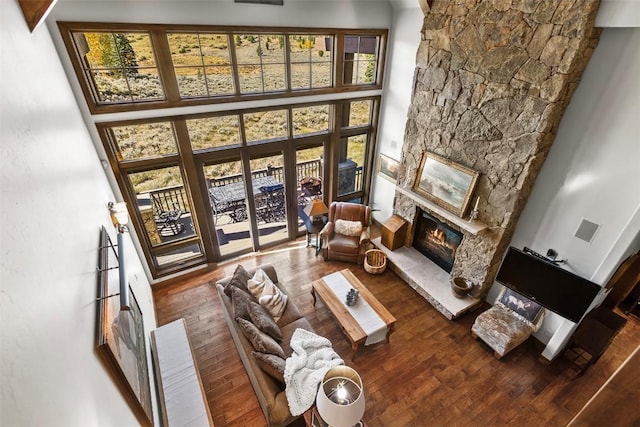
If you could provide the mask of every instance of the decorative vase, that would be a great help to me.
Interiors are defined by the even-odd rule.
[[[451,289],[454,296],[458,298],[463,298],[468,295],[468,294],[473,288],[473,283],[471,280],[460,277],[456,277],[451,279]]]
[[[347,306],[351,306],[355,305],[357,301],[359,296],[359,292],[356,290],[352,288],[353,289],[350,289],[346,297],[346,301],[345,302]]]

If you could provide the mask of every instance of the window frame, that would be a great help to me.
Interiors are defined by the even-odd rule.
[[[258,27],[159,24],[119,23],[91,23],[62,21],[57,23],[74,70],[89,109],[92,114],[97,114],[170,108],[245,101],[290,98],[304,96],[376,90],[381,90],[388,33],[387,29],[357,29]],[[73,32],[149,33],[159,78],[165,96],[164,100],[150,100],[131,102],[98,103],[94,87],[87,77],[73,38]],[[204,33],[227,34],[228,46],[236,94],[210,97],[181,97],[174,68],[167,33]],[[284,36],[285,91],[241,94],[239,85],[238,66],[235,54],[234,36],[241,34],[253,34],[280,35]],[[334,49],[330,53],[332,57],[332,87],[291,88],[291,61],[289,53],[289,35],[333,36]],[[344,36],[375,36],[380,38],[377,52],[375,81],[371,84],[343,84],[344,66]]]
[[[246,159],[257,154],[281,149],[284,155],[288,210],[292,212],[297,202],[295,173],[297,149],[323,146],[323,197],[325,201],[359,199],[366,204],[369,196],[375,152],[388,29],[352,29],[259,27],[110,23],[58,22],[59,29],[90,114],[89,123],[95,126],[120,191],[125,201],[132,205],[130,216],[151,276],[156,279],[200,266],[215,263],[240,254],[236,253],[221,258],[210,213],[207,188],[202,169],[203,163],[230,158]],[[75,49],[74,32],[148,33],[165,100],[97,104],[91,79]],[[226,34],[233,70],[235,94],[210,97],[181,97],[167,36],[168,33]],[[146,231],[143,216],[136,207],[136,192],[128,174],[177,166],[191,213],[195,234],[158,244],[152,242]],[[283,34],[284,44],[286,91],[240,94],[234,38],[235,34]],[[332,50],[325,50],[325,55],[331,55],[331,87],[313,87],[313,61],[309,62],[310,70],[310,88],[292,88],[290,35],[305,36],[332,36]],[[119,146],[109,128],[168,121],[172,127],[177,149],[175,153],[153,155],[140,158],[118,158]],[[364,84],[342,83],[345,74],[344,47],[345,36],[379,36],[379,43],[374,82]],[[196,149],[192,147],[187,120],[207,117],[237,115],[239,128],[238,143]],[[338,196],[338,165],[343,149],[342,140],[357,134],[366,135],[361,189]],[[285,136],[247,143],[244,115],[268,110],[286,110],[287,131]],[[293,110],[316,105],[329,105],[328,129],[295,135]],[[346,103],[371,100],[369,123],[345,127],[341,119]],[[159,261],[159,256],[198,244],[199,253],[191,252],[186,258],[166,264]],[[289,239],[298,236],[297,218],[288,216]],[[78,103],[83,103],[79,94]],[[168,107],[173,111],[163,112]]]

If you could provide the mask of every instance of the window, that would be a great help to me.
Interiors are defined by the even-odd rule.
[[[138,236],[151,274],[156,278],[197,266],[275,245],[304,233],[298,214],[311,199],[367,201],[380,100],[384,44],[387,32],[383,30],[260,28],[134,24],[58,23],[65,44],[123,198],[128,203],[132,227]]]
[[[234,145],[241,143],[240,139],[239,120],[237,115],[221,116],[207,117],[187,120],[186,123],[191,143],[192,149],[197,150]]]
[[[240,92],[244,94],[284,91],[286,87],[286,71],[284,53],[283,35],[254,34],[243,34],[235,36],[236,54],[238,65],[238,72],[240,84]]]
[[[129,172],[127,176],[135,196],[135,203],[129,203],[129,208],[136,211],[144,226],[144,240],[150,247],[148,258],[155,269],[170,268],[178,264],[185,263],[191,259],[197,262],[202,260],[202,250],[200,241],[197,237],[197,223],[194,219],[192,207],[178,166],[169,166],[137,172]]]
[[[271,110],[259,112],[243,114],[246,139],[248,143],[285,138],[288,136],[287,125],[287,110]]]
[[[375,84],[377,71],[376,68],[380,38],[376,36],[355,36],[349,35],[344,37],[344,84],[350,85],[369,84]]]
[[[342,103],[342,115],[338,170],[338,182],[337,197],[342,200],[362,200],[367,191],[366,185],[370,175],[369,169],[372,147],[371,137],[374,126],[373,122],[375,103],[373,99],[362,99],[364,100],[351,101]]]
[[[363,101],[355,101],[350,103],[349,110],[349,120],[345,125],[349,127],[358,126],[367,126],[371,124],[372,100],[365,100]]]
[[[111,130],[116,145],[117,155],[119,160],[135,160],[177,153],[177,148],[171,123],[163,122],[159,123],[147,123],[143,124],[113,127]]]
[[[139,32],[128,32],[124,33],[110,32],[71,32],[71,38],[74,42],[75,52],[81,66],[81,82],[86,82],[96,104],[127,103],[135,103],[152,100],[160,100],[165,98],[157,67],[149,33]]]
[[[330,87],[333,85],[332,76],[333,62],[331,49],[333,44],[333,37],[329,35],[291,35],[289,38],[291,69],[291,85],[292,89],[304,89]]]
[[[227,34],[187,33],[169,33],[167,36],[180,96],[184,98],[191,97],[211,97],[234,94],[235,90]]]
[[[240,101],[265,97],[296,96],[381,88],[381,56],[386,38],[386,30],[361,30],[359,34],[339,29],[306,31],[260,28],[252,32],[234,30],[228,27],[132,24],[58,23],[91,113],[102,113]],[[343,61],[336,61],[337,46],[344,51]],[[342,76],[336,83],[334,76]]]
[[[329,105],[318,105],[316,106],[312,106],[297,108],[292,109],[293,130],[293,135],[298,136],[328,131],[329,127]]]

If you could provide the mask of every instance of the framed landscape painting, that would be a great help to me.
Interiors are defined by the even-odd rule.
[[[378,163],[378,173],[384,178],[392,182],[396,183],[397,181],[399,169],[399,162],[392,158],[380,153]]]
[[[461,217],[465,214],[478,179],[479,173],[469,168],[429,152],[424,152],[413,186],[413,191],[419,194],[438,205]]]
[[[142,314],[135,297],[130,287],[130,310],[121,310],[118,296],[119,290],[118,262],[114,245],[104,227],[102,227],[100,240],[99,261],[99,294],[98,298],[97,347],[98,353],[110,371],[116,382],[141,425],[150,427],[153,423],[153,419],[145,338]]]

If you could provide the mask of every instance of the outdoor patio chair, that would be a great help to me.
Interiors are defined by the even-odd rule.
[[[165,197],[163,197],[163,193],[157,192],[159,193],[151,193],[151,197],[154,215],[158,231],[161,236],[176,235],[184,231],[184,225],[179,221],[183,213],[182,209],[178,205],[175,201],[172,201]],[[169,209],[169,204],[171,204],[171,208]]]

